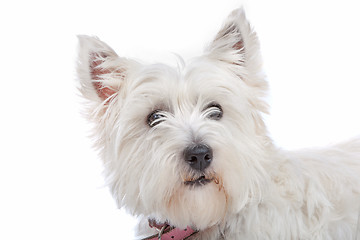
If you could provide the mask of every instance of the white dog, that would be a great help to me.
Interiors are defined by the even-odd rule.
[[[81,92],[88,101],[88,116],[95,124],[96,145],[104,162],[106,180],[119,207],[124,207],[134,215],[142,217],[139,234],[146,239],[257,239],[261,240],[318,239],[349,240],[355,238],[360,204],[360,138],[327,148],[313,149],[291,152],[282,150],[275,146],[269,137],[261,115],[267,112],[267,105],[264,99],[268,87],[262,69],[257,36],[248,23],[242,9],[237,9],[229,16],[224,25],[202,56],[196,58],[180,69],[161,64],[148,65],[120,57],[108,46],[95,37],[80,36],[78,74]]]

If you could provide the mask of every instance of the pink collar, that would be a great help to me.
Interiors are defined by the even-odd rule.
[[[157,222],[153,220],[149,220],[149,225],[151,228],[155,228],[158,232],[158,234],[153,235],[143,239],[144,240],[185,240],[197,233],[198,232],[188,226],[186,229],[182,229],[174,227],[171,226],[166,223],[165,224],[161,224],[155,223]]]

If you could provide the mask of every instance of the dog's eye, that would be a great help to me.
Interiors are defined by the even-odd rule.
[[[160,110],[156,110],[154,111],[148,115],[147,120],[147,124],[151,127],[153,127],[157,125],[166,119],[164,119],[165,117],[164,113]]]
[[[219,120],[221,119],[223,115],[223,111],[221,106],[220,105],[216,103],[212,103],[206,108],[205,113],[207,117],[208,118],[214,120]]]

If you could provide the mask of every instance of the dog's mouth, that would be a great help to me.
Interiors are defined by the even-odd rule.
[[[213,181],[215,179],[213,178],[205,178],[207,177],[203,175],[199,177],[200,178],[188,180],[184,181],[184,184],[188,186],[203,186]]]

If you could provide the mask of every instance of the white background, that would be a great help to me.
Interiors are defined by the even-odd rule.
[[[201,54],[204,45],[212,39],[231,10],[241,5],[241,1],[213,1],[205,0],[159,1],[104,0],[92,1],[34,1],[1,1],[0,6],[0,78],[1,82],[0,103],[0,149],[0,239],[131,239],[134,220],[117,209],[102,180],[100,161],[91,147],[91,140],[87,138],[91,126],[81,116],[81,100],[77,95],[75,73],[77,34],[97,35],[115,49],[119,55],[150,61],[167,60],[174,61],[173,53],[177,53],[187,58]],[[286,1],[251,0],[244,2],[248,17],[257,30],[261,43],[266,70],[270,84],[271,115],[266,118],[271,136],[279,146],[289,149],[322,145],[355,136],[360,134],[360,59],[360,8],[357,1],[318,1],[314,0]]]

